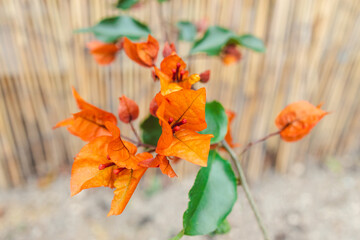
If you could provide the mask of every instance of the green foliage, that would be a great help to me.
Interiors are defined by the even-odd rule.
[[[246,34],[238,37],[237,39],[239,42],[239,44],[245,47],[258,52],[263,52],[265,51],[265,47],[263,42],[261,39],[257,38],[254,36],[250,34]]]
[[[181,230],[176,236],[168,240],[180,240],[184,235],[184,230]]]
[[[130,9],[131,7],[139,2],[139,0],[118,0],[116,7],[121,9],[126,10]]]
[[[202,52],[206,53],[209,55],[218,55],[221,51],[222,47],[233,37],[235,36],[235,34],[229,30],[226,29],[218,26],[212,26],[208,28],[203,37],[195,42],[191,50],[191,53],[195,53]]]
[[[220,226],[231,211],[234,204],[237,198],[237,191],[236,178],[229,162],[224,159],[215,151],[211,150],[209,154],[208,162],[208,166],[201,168],[197,175],[195,182],[189,193],[189,200],[188,207],[183,216],[184,235],[203,235],[208,234],[216,230]]]
[[[188,21],[180,21],[177,23],[177,27],[179,30],[179,40],[190,41],[190,42],[194,40],[196,36],[197,32],[196,26],[192,23]]]
[[[89,28],[81,29],[77,30],[77,32],[92,32],[99,41],[106,42],[113,42],[122,37],[127,37],[132,40],[138,39],[142,37],[146,37],[150,32],[149,28],[144,24],[138,21],[131,17],[127,16],[120,16],[116,17],[112,17],[104,19],[94,26]]]
[[[224,234],[228,233],[231,229],[231,227],[228,221],[225,219],[218,227],[213,233],[214,235],[219,234]]]
[[[151,115],[150,115],[141,123],[140,127],[142,131],[142,139],[144,143],[156,146],[159,138],[162,132],[161,125],[160,127],[158,118]]]
[[[200,133],[205,134],[213,134],[214,136],[211,140],[211,144],[217,143],[223,140],[227,132],[228,119],[225,110],[222,105],[218,102],[216,101],[212,101],[214,102],[206,103],[205,112],[205,117],[207,125],[206,129],[200,132]]]
[[[255,51],[261,52],[265,52],[265,47],[262,41],[254,36],[248,34],[239,36],[232,31],[218,26],[212,26],[208,28],[203,37],[195,42],[190,52],[192,54],[201,52],[205,53],[210,56],[215,55],[219,55],[222,49],[226,44],[231,43],[237,44]]]
[[[169,0],[158,0],[159,3],[167,2]]]

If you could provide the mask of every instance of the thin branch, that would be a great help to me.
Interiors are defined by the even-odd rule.
[[[122,135],[121,134],[121,138],[122,138],[132,143],[137,144],[138,144],[138,142],[126,136]]]
[[[129,124],[138,142],[138,144],[143,142],[142,141],[136,130],[133,125],[132,121],[130,120]]]
[[[241,183],[243,189],[253,212],[255,216],[256,220],[265,240],[269,240],[269,238],[266,230],[259,213],[255,202],[248,186],[244,172],[238,159],[235,154],[231,148],[225,140],[224,141],[223,139],[222,144],[229,154],[230,154],[231,158],[235,164]],[[243,150],[250,148],[248,147]]]
[[[149,148],[148,152],[154,152],[156,148],[157,147],[149,144],[147,144],[140,142],[139,142],[128,137],[123,135],[121,135],[121,139],[122,138],[132,143],[137,145],[139,148],[139,146],[147,148]]]
[[[278,135],[283,129],[280,130],[272,133],[271,133],[264,137],[258,140],[251,142],[250,142],[246,145],[242,151],[239,156],[241,156],[247,151],[254,145],[256,144],[264,141],[271,137]]]

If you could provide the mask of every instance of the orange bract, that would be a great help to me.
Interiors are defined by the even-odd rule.
[[[306,101],[300,101],[291,104],[284,108],[281,112],[277,117],[275,121],[276,126],[281,130],[280,134],[283,140],[291,142],[296,141],[302,138],[309,133],[314,126],[328,113],[319,108],[320,106],[316,107],[308,102]]]
[[[119,118],[122,122],[127,123],[128,123],[133,120],[136,120],[139,114],[139,108],[135,101],[132,100],[123,95],[123,96],[119,98],[120,101],[118,111]]]
[[[179,68],[178,72],[184,71],[184,77],[186,78],[188,75],[188,71],[185,70],[187,65],[186,64],[178,55],[174,54],[169,56],[168,56],[163,59],[160,65],[160,70],[169,77],[172,78],[173,74],[173,69],[175,69]]]
[[[156,152],[162,155],[171,156],[175,156],[186,160],[192,163],[202,166],[207,166],[207,161],[210,148],[210,141],[213,135],[209,134],[200,134],[196,132],[187,129],[183,129],[178,131],[174,133],[173,139],[168,147],[163,149],[158,147],[156,150]]]
[[[97,138],[86,145],[81,149],[79,153],[76,157],[72,167],[71,180],[70,184],[71,194],[73,196],[85,189],[104,186],[107,187],[113,187],[113,179],[114,181],[113,171],[114,167],[108,167],[103,170],[99,171],[99,165],[111,163],[107,158],[107,147],[112,138],[113,137],[107,136],[103,136]]]
[[[210,70],[207,70],[203,72],[199,75],[200,77],[200,81],[203,83],[207,83],[209,81],[210,77]]]
[[[231,131],[231,124],[234,119],[236,114],[235,113],[235,112],[228,110],[226,110],[226,113],[228,117],[228,125],[227,132],[225,138],[225,140],[232,148],[240,146],[238,145],[240,144],[235,144],[234,145],[232,136]]]
[[[128,57],[134,61],[142,66],[146,67],[150,67],[154,66],[158,53],[159,49],[159,45],[157,40],[150,35],[149,34],[147,42],[135,43],[131,42],[128,38],[124,37],[124,45],[123,43],[124,50]]]
[[[108,122],[105,124],[107,128],[111,133],[113,137],[111,141],[109,142],[107,150],[109,156],[112,162],[114,162],[118,167],[130,169],[136,169],[141,168],[137,165],[141,160],[152,158],[152,156],[150,153],[146,152],[135,155],[137,151],[137,147],[131,143],[121,139],[120,135],[120,131],[118,127],[112,123]]]
[[[228,44],[230,45],[226,45],[222,51],[221,55],[223,63],[226,65],[230,65],[239,61],[240,61],[241,57],[241,53],[240,52],[237,48],[235,44]]]
[[[150,114],[156,117],[156,112],[158,108],[158,105],[156,101],[155,96],[150,103],[149,110]]]
[[[159,119],[162,130],[162,134],[159,139],[156,150],[157,154],[168,156],[175,156],[196,164],[206,167],[208,154],[210,147],[210,140],[213,135],[209,134],[200,134],[195,132],[205,129],[207,126],[205,119],[205,112],[206,92],[204,88],[203,88],[196,91],[183,89],[169,94],[165,96],[158,94],[156,96],[156,100],[159,106],[156,114]]]
[[[121,49],[117,44],[111,43],[105,43],[95,40],[88,43],[87,44],[87,48],[88,48],[98,64],[102,65],[106,65],[112,63],[115,59],[117,52]]]
[[[200,76],[198,74],[194,74],[188,77],[189,73],[186,70],[186,63],[178,56],[175,53],[163,59],[160,66],[160,69],[154,67],[155,71],[155,75],[160,79],[161,90],[162,96],[182,89],[191,89],[192,85],[200,80]]]
[[[204,130],[207,126],[205,119],[206,92],[205,88],[198,89],[200,90],[183,89],[179,91],[163,96],[157,93],[156,100],[159,106],[157,113],[158,119],[163,119],[167,122],[170,117],[174,119],[172,126],[176,123],[181,121],[182,119],[186,119],[186,123],[181,126],[184,128],[195,131],[200,131]],[[163,112],[159,111],[161,104],[164,110]]]
[[[111,113],[100,109],[84,101],[79,95],[73,87],[73,94],[76,100],[78,107],[83,111],[73,114],[72,118],[66,119],[58,123],[54,128],[69,126],[68,131],[72,134],[79,137],[85,141],[91,141],[97,137],[106,135],[110,135],[109,131],[105,128],[105,122],[109,121],[115,124],[117,123],[116,117]]]
[[[72,169],[71,180],[71,195],[74,195],[85,189],[96,187],[105,187],[116,188],[114,197],[109,215],[116,215],[121,214],[129,200],[142,176],[147,169],[138,165],[141,162],[154,157],[148,152],[136,154],[137,147],[128,142],[124,141],[120,138],[120,131],[112,122],[106,122],[105,125],[113,136],[101,136],[91,141],[83,147],[75,159]]]
[[[175,54],[176,54],[176,48],[174,44],[174,43],[169,44],[168,42],[165,42],[164,46],[163,51],[162,53],[164,58],[170,55]]]
[[[117,177],[114,182],[115,189],[114,193],[114,197],[111,204],[111,208],[108,214],[108,216],[114,215],[118,215],[122,213],[131,197],[135,190],[140,180],[144,174],[147,169],[148,168],[143,168],[136,170],[126,169],[119,173]]]
[[[159,167],[163,174],[168,175],[170,178],[177,177],[177,176],[170,164],[170,163],[166,156],[161,155],[157,154],[155,158],[149,159],[146,160],[139,163],[140,166],[147,167],[155,168]]]

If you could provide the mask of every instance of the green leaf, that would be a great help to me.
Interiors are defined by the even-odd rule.
[[[162,132],[161,125],[160,127],[158,118],[151,115],[150,115],[141,123],[140,127],[142,131],[142,139],[144,143],[156,146],[159,138]]]
[[[120,16],[114,17],[104,19],[94,26],[89,28],[81,29],[77,30],[77,32],[92,32],[99,41],[106,42],[113,42],[122,37],[127,37],[132,40],[138,39],[142,37],[146,37],[150,32],[149,28],[144,24],[128,16]]]
[[[194,53],[203,52],[208,54],[209,55],[219,55],[222,49],[230,39],[235,37],[236,39],[236,35],[231,31],[227,29],[217,26],[212,26],[208,28],[203,37],[195,42],[190,52],[190,53]]]
[[[197,31],[196,26],[192,23],[188,21],[181,21],[177,23],[177,27],[179,30],[179,40],[190,41],[190,42],[194,40],[197,33]]]
[[[214,102],[206,103],[205,110],[205,117],[207,125],[206,129],[200,132],[202,134],[213,134],[214,136],[211,140],[211,144],[217,143],[223,140],[227,132],[228,119],[225,110],[222,105],[218,102],[216,101],[212,101]]]
[[[202,38],[196,41],[190,51],[191,54],[202,52],[210,56],[215,55],[219,55],[222,49],[226,44],[231,43],[237,44],[258,52],[264,52],[265,48],[264,43],[259,39],[252,35],[248,34],[243,35],[239,36],[232,31],[218,26],[210,26],[207,30]]]
[[[167,2],[169,0],[158,0],[159,3]]]
[[[238,37],[237,39],[241,45],[252,50],[259,52],[265,52],[266,49],[262,40],[250,34],[246,34]]]
[[[197,175],[195,182],[189,193],[189,200],[188,207],[183,216],[184,235],[203,235],[208,234],[216,230],[222,223],[231,211],[237,198],[237,191],[236,178],[229,162],[225,160],[215,151],[211,150],[209,154],[208,162],[208,166],[201,168]]]
[[[170,239],[168,240],[180,240],[184,235],[184,230],[181,230],[177,235]]]
[[[116,7],[124,10],[130,9],[131,7],[139,2],[139,0],[118,0]]]
[[[231,227],[228,221],[225,219],[218,227],[214,232],[214,234],[224,234],[228,233],[231,229]]]

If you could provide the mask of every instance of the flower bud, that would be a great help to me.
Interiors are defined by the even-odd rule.
[[[200,81],[203,83],[207,83],[209,81],[210,75],[210,70],[208,70],[204,71],[204,72],[200,74]]]

